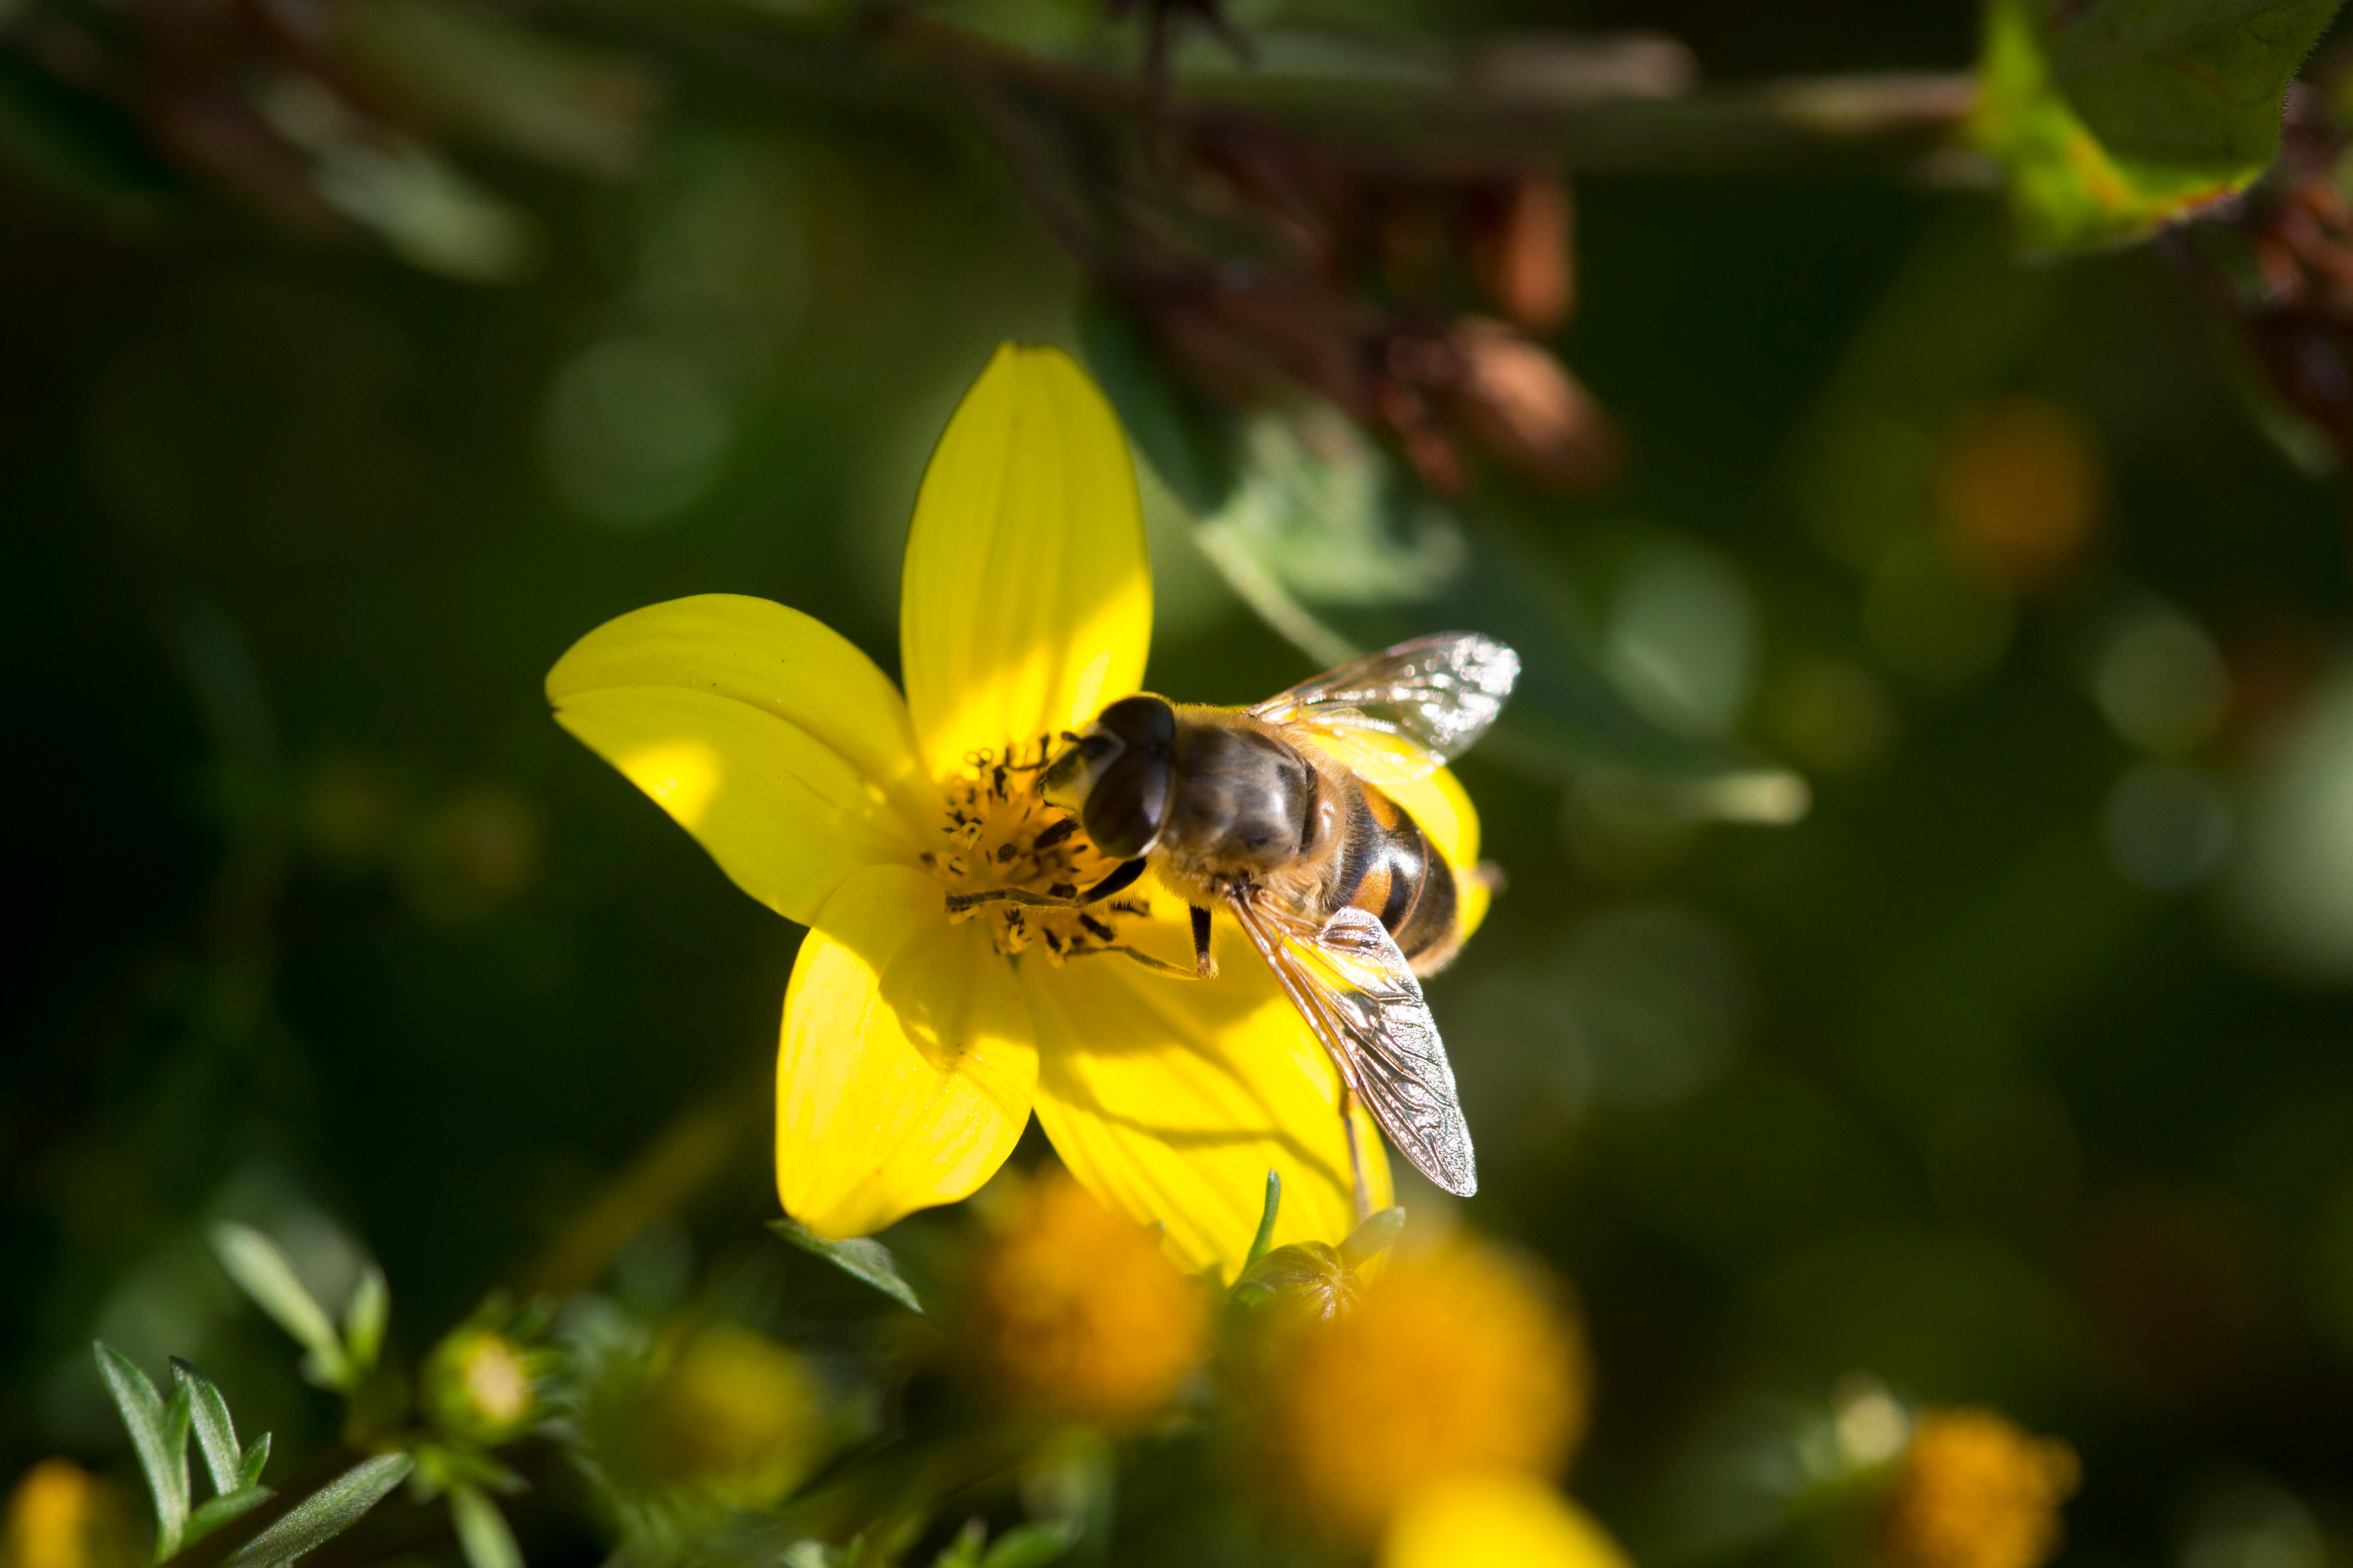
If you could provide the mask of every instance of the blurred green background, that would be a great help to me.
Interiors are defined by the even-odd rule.
[[[1622,479],[1575,500],[1484,473],[1451,515],[1479,552],[1467,579],[1318,611],[1419,631],[1478,610],[1498,571],[1558,615],[1566,653],[1531,652],[1531,684],[1593,681],[1698,756],[1742,758],[1767,807],[1506,731],[1461,768],[1511,888],[1460,964],[1431,987],[1481,1152],[1483,1189],[1456,1217],[1554,1261],[1582,1293],[1599,1364],[1598,1422],[1576,1489],[1642,1553],[1740,1550],[1788,1415],[1861,1373],[1924,1400],[1993,1403],[2083,1454],[2065,1562],[2315,1568],[2353,1552],[2353,684],[2340,489],[2264,438],[2192,288],[2151,247],[2014,263],[1995,197],[1853,170],[1576,175],[1577,313],[1553,344],[1627,437]],[[662,57],[659,105],[625,173],[564,174],[492,150],[467,159],[531,217],[501,281],[459,280],[176,184],[150,206],[78,203],[29,178],[0,182],[0,493],[16,898],[0,1113],[0,1476],[53,1451],[125,1464],[86,1343],[196,1357],[283,1446],[330,1418],[204,1255],[195,1219],[266,1223],[331,1291],[354,1237],[386,1268],[410,1354],[497,1284],[526,1284],[598,1194],[667,1133],[681,1204],[623,1249],[621,1268],[658,1275],[752,1252],[774,1202],[765,1164],[767,1066],[797,932],[734,891],[681,834],[548,720],[540,679],[575,637],[642,603],[722,589],[817,612],[895,671],[896,562],[922,462],[955,398],[1000,338],[1079,344],[1090,284],[989,144],[954,109],[806,88],[714,44]],[[1442,35],[1530,26],[1655,29],[1682,40],[1712,82],[1799,71],[1967,68],[1977,23],[1968,5],[1630,4],[1350,8],[1350,18]],[[1253,701],[1314,668],[1243,604],[1155,480],[1155,689],[1193,700]],[[1975,577],[1945,547],[1989,507],[2051,526]],[[1416,1223],[1451,1223],[1446,1198],[1414,1188]],[[590,11],[587,32],[630,42],[626,15]]]

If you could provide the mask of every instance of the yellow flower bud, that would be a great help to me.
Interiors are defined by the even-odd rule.
[[[1586,1424],[1590,1379],[1578,1328],[1517,1263],[1492,1249],[1459,1246],[1426,1258],[1397,1259],[1363,1285],[1353,1306],[1326,1321],[1295,1320],[1264,1358],[1261,1427],[1269,1479],[1285,1503],[1323,1532],[1341,1542],[1364,1546],[1377,1539],[1394,1509],[1413,1489],[1451,1477],[1498,1474],[1550,1477],[1564,1468]]]
[[[639,1410],[639,1440],[647,1471],[653,1479],[735,1509],[756,1510],[778,1501],[811,1472],[830,1441],[822,1391],[800,1356],[759,1333],[729,1324],[705,1326],[681,1347],[657,1374]]]
[[[1996,1412],[1981,1408],[1930,1409],[1919,1414],[1911,1445],[1888,1499],[1880,1531],[1881,1554],[1891,1568],[2036,1568],[2054,1554],[2061,1539],[2060,1507],[2079,1483],[2080,1468],[2075,1454],[2064,1442],[2032,1436]]]
[[[1020,1198],[1013,1222],[976,1261],[972,1279],[973,1334],[985,1375],[1001,1394],[1035,1414],[1078,1420],[1115,1431],[1133,1428],[1156,1413],[1205,1352],[1208,1312],[1201,1287],[1171,1264],[1156,1237],[1103,1205],[1067,1176],[1058,1174],[1038,1182]]]
[[[442,1340],[426,1367],[425,1384],[434,1415],[441,1426],[454,1436],[486,1444],[501,1443],[518,1435],[529,1425],[535,1408],[532,1373],[523,1350],[503,1335],[484,1329],[462,1329]]]

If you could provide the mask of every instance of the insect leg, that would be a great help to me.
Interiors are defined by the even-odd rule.
[[[1211,929],[1211,910],[1198,905],[1188,908],[1197,973],[1200,978],[1214,978],[1218,972],[1210,949]]]
[[[1120,864],[1103,879],[1074,897],[1058,897],[1018,889],[1004,888],[969,893],[947,893],[945,905],[950,912],[959,912],[985,903],[1001,901],[1035,907],[1072,908],[1096,902],[1123,891],[1139,879],[1147,865],[1145,859],[1139,858]]]
[[[973,893],[947,893],[945,900],[949,912],[959,912],[988,902],[1002,901],[1022,905],[1058,908],[1072,908],[1079,900],[1039,894],[1018,889],[997,889]]]

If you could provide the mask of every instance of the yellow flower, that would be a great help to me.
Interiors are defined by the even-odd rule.
[[[871,1233],[915,1208],[968,1196],[1003,1163],[1033,1109],[1066,1165],[1092,1191],[1138,1219],[1165,1221],[1170,1244],[1191,1266],[1236,1268],[1249,1247],[1271,1166],[1285,1183],[1279,1240],[1338,1239],[1354,1220],[1335,1071],[1256,956],[1219,921],[1220,979],[1208,983],[1157,974],[1103,949],[1115,941],[1176,962],[1190,959],[1182,908],[1149,887],[1081,912],[995,902],[949,918],[949,889],[1073,888],[1110,865],[1039,800],[1035,770],[1053,739],[1140,687],[1150,634],[1151,589],[1133,462],[1110,408],[1060,352],[1005,346],[966,395],[943,437],[921,486],[904,561],[901,636],[905,699],[865,655],[808,615],[760,600],[713,595],[649,606],[599,627],[565,655],[547,680],[558,720],[687,826],[740,888],[808,928],[786,994],[777,1085],[776,1173],[784,1208],[822,1236]],[[1398,795],[1451,862],[1466,868],[1477,858],[1475,816],[1443,773]],[[1372,1199],[1388,1203],[1388,1166],[1375,1154]]]
[[[1632,1568],[1620,1547],[1581,1510],[1544,1483],[1525,1476],[1505,1473],[1461,1476],[1416,1489],[1398,1508],[1382,1540],[1378,1568]]]
[[[979,1361],[998,1388],[1018,1405],[1041,1414],[1076,1419],[1115,1431],[1132,1428],[1162,1408],[1181,1378],[1199,1362],[1207,1342],[1208,1310],[1202,1286],[1176,1268],[1149,1232],[1103,1205],[1065,1175],[1039,1180],[1022,1195],[1015,1223],[981,1255],[973,1272],[972,1304]]]
[[[765,1336],[731,1325],[714,1324],[699,1331],[656,1375],[640,1408],[638,1434],[647,1469],[653,1478],[735,1509],[754,1510],[776,1503],[813,1469],[831,1440],[822,1393],[797,1354]]]
[[[141,1558],[132,1544],[122,1510],[108,1487],[69,1460],[54,1457],[36,1464],[20,1477],[8,1500],[4,1530],[0,1530],[0,1568],[129,1568]]]
[[[2059,1509],[2079,1482],[2080,1468],[2074,1453],[2065,1443],[2030,1436],[1997,1412],[1976,1407],[1922,1411],[1881,1523],[1881,1553],[1892,1568],[2035,1568],[2054,1554],[2061,1538]]]
[[[1370,1544],[1418,1487],[1461,1477],[1549,1478],[1564,1468],[1584,1427],[1590,1376],[1574,1324],[1537,1291],[1514,1262],[1489,1249],[1458,1246],[1427,1258],[1398,1259],[1360,1287],[1356,1300],[1328,1320],[1298,1319],[1264,1358],[1262,1426],[1270,1481],[1284,1502],[1324,1533],[1345,1543]]]

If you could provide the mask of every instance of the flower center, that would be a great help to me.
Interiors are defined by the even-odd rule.
[[[923,854],[922,860],[955,893],[965,895],[1009,889],[1055,900],[1073,899],[1108,876],[1120,863],[1093,847],[1073,813],[1045,802],[1039,783],[1051,752],[1051,737],[1042,737],[1028,748],[1008,746],[1002,754],[984,750],[966,755],[969,773],[944,784],[944,847]],[[986,918],[997,952],[1010,955],[1041,945],[1051,963],[1117,945],[1119,920],[1148,912],[1140,900],[1113,898],[1085,906],[1062,908],[998,900],[951,910],[950,922]]]

